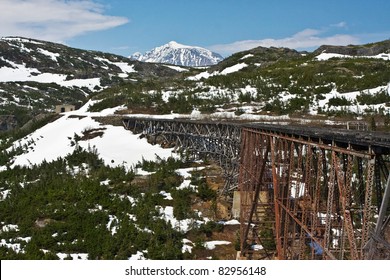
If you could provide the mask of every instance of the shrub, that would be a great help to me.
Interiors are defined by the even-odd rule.
[[[331,106],[346,106],[351,105],[351,102],[344,97],[333,97],[329,99],[328,104],[329,108]]]

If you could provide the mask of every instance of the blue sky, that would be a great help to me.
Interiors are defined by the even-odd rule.
[[[0,0],[0,36],[22,36],[64,43],[72,47],[109,52],[127,56],[137,51],[144,52],[173,40],[183,44],[206,47],[225,56],[261,45],[266,46],[288,47],[301,50],[312,50],[323,44],[333,44],[337,45],[358,44],[390,39],[390,0],[329,0],[325,1],[307,0],[157,0]]]

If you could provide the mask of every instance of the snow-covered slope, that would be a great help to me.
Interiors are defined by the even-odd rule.
[[[174,41],[169,42],[169,43],[159,47],[157,47],[146,53],[142,55],[142,54],[138,52],[133,54],[130,58],[136,60],[147,62],[160,63],[165,63],[183,66],[193,66],[191,67],[214,65],[223,60],[223,57],[220,55],[204,48],[192,46],[188,46],[180,44]]]
[[[70,113],[66,113],[60,118],[55,121],[44,126],[16,142],[9,150],[18,147],[25,147],[24,151],[13,159],[12,167],[19,166],[30,166],[34,164],[39,164],[43,161],[51,162],[55,160],[59,157],[63,157],[71,153],[76,149],[77,145],[87,150],[91,148],[95,149],[107,165],[112,166],[123,166],[129,169],[134,167],[141,159],[154,160],[157,154],[161,158],[171,157],[172,149],[164,149],[159,146],[147,143],[146,139],[139,139],[138,136],[121,127],[109,125],[103,125],[92,118],[94,117],[112,115],[117,108],[108,109],[98,113],[88,113],[88,108],[92,103],[90,101],[78,110]],[[81,140],[75,145],[74,135],[82,135],[88,131],[100,131],[102,135],[91,139]],[[0,167],[1,172],[6,167]],[[76,113],[77,117],[73,117]]]
[[[324,52],[317,56],[316,57],[317,60],[321,61],[328,60],[334,58],[362,58],[377,59],[390,60],[390,54],[385,53],[381,53],[376,55],[368,56],[356,56],[346,55],[335,53],[330,53]]]
[[[127,78],[128,74],[137,72],[134,68],[134,62],[122,57],[104,53],[81,50],[72,48],[59,44],[31,39],[16,37],[4,37],[0,39],[0,83],[33,81],[40,83],[56,83],[62,86],[69,86],[84,87],[86,83],[80,83],[80,80],[97,79],[100,81],[94,85],[101,85],[100,79],[107,79],[112,76],[118,76],[122,78]],[[68,81],[65,85],[61,82]]]

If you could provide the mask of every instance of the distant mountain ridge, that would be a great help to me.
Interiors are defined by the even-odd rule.
[[[164,63],[176,65],[181,66],[188,66],[193,67],[214,65],[218,63],[223,60],[223,57],[219,54],[211,51],[204,48],[193,46],[189,46],[180,44],[174,41],[169,42],[169,43],[159,47],[157,47],[149,51],[144,54],[137,52],[130,56],[130,59],[135,60],[146,62],[159,63]]]
[[[356,56],[374,56],[383,53],[390,53],[390,40],[386,40],[384,41],[367,44],[361,45],[335,46],[333,45],[323,45],[321,46],[313,52],[316,55],[323,53],[334,53],[343,55]]]
[[[371,110],[390,110],[390,40],[363,45],[350,46],[322,46],[313,52],[302,52],[287,48],[259,47],[233,54],[225,59],[211,55],[212,52],[201,48],[182,45],[172,41],[145,54],[135,54],[131,59],[113,54],[72,48],[64,45],[32,39],[17,37],[0,38],[0,115],[6,116],[0,125],[5,130],[15,127],[14,119],[7,116],[15,116],[18,124],[22,125],[35,116],[49,112],[53,112],[56,105],[67,104],[82,105],[92,97],[101,100],[93,106],[95,111],[120,106],[128,106],[130,112],[166,114],[168,112],[190,113],[194,108],[211,114],[227,105],[250,103],[256,104],[255,112],[273,112],[277,114],[285,114],[299,112],[318,114],[335,114],[342,110],[348,113],[359,113]],[[187,65],[196,66],[209,65],[217,62],[206,69],[178,67]]]

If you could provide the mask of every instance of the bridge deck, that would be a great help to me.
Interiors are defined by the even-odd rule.
[[[244,127],[252,128],[258,130],[267,131],[275,133],[281,133],[314,141],[321,141],[325,143],[330,143],[335,142],[339,146],[353,145],[356,150],[365,150],[369,147],[382,154],[389,153],[390,145],[390,133],[379,132],[375,131],[365,131],[341,129],[337,129],[330,127],[319,127],[296,125],[279,125],[254,123],[252,124],[243,124]]]
[[[390,154],[390,133],[371,131],[351,130],[329,127],[321,127],[298,125],[291,125],[269,124],[257,122],[249,122],[251,123],[220,121],[222,122],[210,121],[204,121],[185,119],[164,119],[127,117],[123,119],[125,122],[134,121],[137,119],[141,119],[145,121],[159,121],[175,123],[186,122],[186,123],[207,124],[219,125],[217,124],[229,125],[258,130],[271,133],[287,135],[295,138],[308,139],[313,142],[318,142],[326,144],[330,144],[334,143],[338,146],[342,146],[346,147],[352,145],[355,150],[365,150],[372,149],[375,153],[384,154]]]

